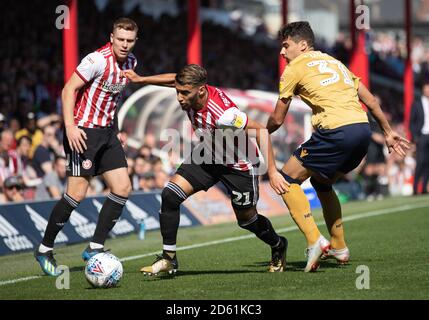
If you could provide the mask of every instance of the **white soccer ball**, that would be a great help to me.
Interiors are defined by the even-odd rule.
[[[102,288],[108,288],[115,287],[119,282],[123,274],[123,267],[120,261],[117,257],[112,254],[108,253],[99,253],[94,256],[88,260],[85,269],[85,276],[87,280],[93,287]]]

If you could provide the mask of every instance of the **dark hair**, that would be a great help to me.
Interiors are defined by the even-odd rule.
[[[175,78],[176,82],[180,85],[185,85],[198,86],[205,85],[207,82],[207,71],[202,67],[196,64],[190,64],[188,65],[187,65],[177,73]]]
[[[27,136],[28,135],[24,135],[20,137],[17,141],[17,146],[20,146],[23,140],[28,140],[30,144],[32,144],[32,140],[31,137]]]
[[[138,30],[138,27],[135,21],[129,18],[123,17],[116,19],[113,25],[113,31],[116,29],[123,29],[129,31],[136,31],[137,34]]]
[[[67,161],[67,158],[65,156],[61,155],[55,155],[54,161],[55,165],[59,160],[63,160]]]
[[[281,28],[279,32],[279,36],[282,41],[287,39],[289,36],[294,42],[298,42],[302,40],[306,40],[309,47],[314,47],[315,37],[310,25],[307,21],[299,21],[291,23],[285,25]]]
[[[6,178],[3,184],[4,188],[6,189],[10,189],[14,187],[18,187],[16,188],[21,189],[24,187],[24,183],[21,176],[8,176],[10,177]]]

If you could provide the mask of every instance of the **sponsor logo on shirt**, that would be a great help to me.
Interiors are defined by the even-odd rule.
[[[235,114],[234,117],[234,118],[231,123],[234,127],[238,128],[242,128],[244,121],[244,119],[239,115]]]
[[[108,83],[107,81],[103,81],[101,85],[102,90],[105,91],[115,94],[117,94],[121,92],[125,87],[125,85],[121,83],[113,84]]]

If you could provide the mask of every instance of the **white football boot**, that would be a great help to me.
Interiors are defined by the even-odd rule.
[[[329,248],[326,252],[322,254],[321,259],[322,260],[331,259],[329,258],[334,258],[337,260],[338,264],[347,264],[349,261],[350,257],[350,253],[349,249],[346,247],[342,249],[337,249]]]
[[[307,258],[307,264],[304,270],[304,272],[309,272],[317,270],[319,266],[319,260],[323,253],[328,251],[330,244],[329,242],[322,234],[317,241],[312,245],[306,249],[305,254]]]

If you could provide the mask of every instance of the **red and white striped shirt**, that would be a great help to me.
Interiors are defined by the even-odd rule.
[[[192,109],[188,110],[187,114],[197,135],[211,134],[214,135],[216,129],[231,129],[232,131],[243,130],[247,126],[248,118],[246,114],[238,109],[238,108],[230,98],[221,90],[212,86],[206,85],[208,92],[208,97],[206,105],[201,109],[197,111]],[[253,165],[251,160],[249,159],[247,150],[254,148],[254,154],[258,155],[256,147],[246,136],[246,140],[245,145],[236,147],[233,161],[230,161],[231,163],[222,164],[240,171],[247,171],[252,169]],[[221,147],[221,151],[225,152],[225,147]],[[220,150],[214,150],[217,152]]]
[[[117,62],[110,42],[84,58],[74,72],[87,84],[77,93],[74,111],[74,120],[76,125],[88,128],[100,127],[104,127],[112,125],[117,105],[121,95],[120,94],[129,81],[126,77],[120,77],[120,71],[127,69],[136,69],[137,61],[134,55],[130,53],[127,58],[123,63]]]

